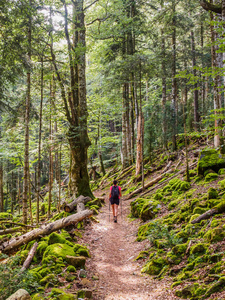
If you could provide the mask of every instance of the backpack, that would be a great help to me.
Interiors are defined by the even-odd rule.
[[[117,186],[112,186],[111,195],[111,199],[115,200],[119,199],[119,187]]]

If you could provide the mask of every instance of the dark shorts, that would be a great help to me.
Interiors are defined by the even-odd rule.
[[[119,199],[110,199],[110,202],[112,206],[114,204],[119,205]]]

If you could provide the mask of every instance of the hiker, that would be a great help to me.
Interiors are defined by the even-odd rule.
[[[113,186],[110,187],[109,201],[110,201],[112,207],[113,217],[114,222],[117,223],[117,220],[118,208],[121,195],[122,197],[121,192],[121,187],[119,186],[117,186],[117,182],[115,179],[113,182]]]

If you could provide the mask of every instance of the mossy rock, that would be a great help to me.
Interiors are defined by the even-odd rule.
[[[222,261],[220,261],[216,263],[215,264],[209,271],[209,274],[217,274],[221,273],[224,269],[224,262]]]
[[[13,219],[13,215],[11,213],[5,212],[0,212],[0,219],[6,220],[11,219],[9,220]]]
[[[165,239],[156,239],[155,241],[154,239],[154,244],[157,249],[163,249],[167,247],[168,245],[168,241]]]
[[[181,200],[174,200],[170,202],[168,206],[168,210],[172,210],[174,208],[179,205],[180,201]]]
[[[41,271],[42,267],[43,266],[39,267],[29,270],[28,273],[29,273],[37,280],[35,281],[39,281],[42,277],[40,274],[40,269]]]
[[[209,297],[212,294],[220,291],[224,289],[225,281],[225,277],[221,277],[218,281],[213,283],[207,290],[204,296],[204,298],[205,298]]]
[[[221,200],[217,199],[210,199],[209,201],[208,199],[206,203],[209,208],[212,208],[220,204],[221,202]]]
[[[69,241],[64,237],[63,236],[63,235],[55,233],[56,232],[54,232],[50,234],[49,237],[48,241],[48,245],[56,244],[57,243],[62,244],[66,244],[72,247],[73,247],[73,243]]]
[[[35,293],[37,294],[32,295],[32,300],[44,300],[45,299],[44,296],[43,296],[39,293]]]
[[[157,275],[161,272],[162,268],[162,266],[155,264],[154,263],[152,260],[151,262],[149,262],[143,267],[141,271],[142,273],[146,273],[150,275]]]
[[[144,221],[150,220],[154,218],[158,211],[160,210],[161,206],[159,202],[155,200],[148,200],[148,202],[144,204],[140,213],[140,218]]]
[[[69,294],[62,290],[57,288],[53,288],[51,291],[51,292],[49,296],[51,297],[55,297],[54,299],[56,298],[58,300],[74,300],[76,299],[74,295],[73,294]]]
[[[77,293],[77,299],[80,299],[78,298],[83,299],[88,299],[92,298],[92,291],[90,290],[86,290],[87,289],[83,290],[79,290]]]
[[[205,239],[209,242],[213,243],[215,242],[222,241],[225,236],[225,233],[222,227],[215,227],[217,228],[210,229],[205,233],[204,238]]]
[[[218,211],[218,213],[224,213],[225,211],[225,201],[222,201],[220,204],[216,205],[216,207]]]
[[[76,272],[76,268],[74,266],[70,265],[69,265],[66,270],[67,270],[67,272],[75,273]]]
[[[196,284],[191,284],[187,285],[181,289],[176,291],[175,294],[175,295],[184,299],[189,299],[194,295],[196,288],[200,285]]]
[[[205,182],[210,182],[216,180],[218,178],[218,174],[216,173],[210,173],[208,174],[207,174],[205,178]]]
[[[225,189],[225,179],[223,180],[218,182],[218,183],[222,189]]]
[[[154,199],[157,200],[162,200],[163,198],[163,196],[161,192],[157,192],[154,196]]]
[[[205,253],[208,248],[209,245],[207,244],[201,243],[197,243],[199,244],[193,245],[190,249],[190,254],[194,254]]]
[[[75,280],[77,277],[72,274],[67,274],[65,277],[65,278],[67,282],[71,282]]]
[[[171,264],[178,265],[181,261],[180,255],[179,257],[172,252],[174,251],[169,251],[167,254],[166,259],[168,264]]]
[[[135,260],[137,260],[144,259],[148,257],[149,253],[148,251],[141,251],[138,256],[137,256]]]
[[[223,257],[223,253],[214,253],[216,254],[212,254],[209,258],[209,262],[212,263],[216,263],[221,261]]]
[[[44,277],[44,278],[40,280],[40,284],[44,286],[46,285],[47,282],[48,284],[48,286],[56,286],[54,285],[58,283],[57,275],[56,277],[55,274],[48,274],[48,275]]]
[[[203,150],[200,154],[199,160],[198,162],[197,171],[198,175],[202,175],[203,176],[205,171],[208,169],[212,169],[213,171],[218,172],[220,168],[225,168],[225,156],[221,154],[216,150],[214,149],[210,149],[212,150]]]
[[[208,197],[206,198],[211,199],[217,199],[218,197],[218,191],[214,188],[210,187],[208,191]]]
[[[39,257],[38,258],[42,257],[45,251],[48,246],[48,243],[45,241],[43,240],[39,242],[38,245],[35,256]]]
[[[179,244],[173,247],[172,249],[173,253],[178,254],[176,255],[180,255],[186,252],[188,244],[186,243],[182,244]]]
[[[224,175],[225,173],[225,168],[221,168],[220,170],[219,168],[218,174],[220,175]]]
[[[79,244],[75,244],[73,248],[76,255],[79,256],[90,257],[89,251],[88,251],[87,247]]]
[[[190,183],[189,183],[178,178],[173,178],[175,179],[170,180],[167,186],[164,187],[163,191],[178,191],[179,193],[187,190],[190,188]]]
[[[76,268],[84,268],[85,266],[86,261],[86,257],[82,256],[77,257],[73,256],[71,256],[67,255],[65,258],[68,264],[69,264],[75,267]]]
[[[175,237],[177,237],[175,238],[185,243],[186,242],[187,242],[189,236],[187,232],[185,230],[181,230],[181,231],[177,233]]]
[[[132,216],[137,218],[140,217],[141,212],[143,207],[148,201],[147,199],[143,198],[137,198],[136,200],[132,201],[130,205],[131,205],[131,212]]]
[[[62,259],[66,258],[67,255],[71,256],[75,256],[75,253],[73,247],[69,246],[70,245],[57,243],[55,244],[49,245],[46,249],[43,256],[42,263],[44,264],[48,256],[59,257],[64,258]]]
[[[142,241],[147,238],[147,235],[148,237],[150,231],[155,228],[155,221],[151,221],[153,222],[150,222],[146,224],[140,226],[138,230],[138,234],[137,241]]]
[[[204,213],[208,210],[208,208],[196,207],[195,207],[193,211],[193,213],[194,215],[199,214],[200,215]]]

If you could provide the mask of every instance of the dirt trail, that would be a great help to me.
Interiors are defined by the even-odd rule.
[[[172,295],[171,291],[168,289],[172,282],[166,280],[158,281],[154,280],[149,276],[140,273],[141,265],[143,262],[134,261],[140,251],[144,249],[147,241],[141,243],[135,242],[138,225],[138,220],[130,222],[127,217],[130,212],[130,201],[125,201],[122,205],[123,211],[121,219],[121,209],[118,218],[118,223],[113,223],[112,214],[109,220],[109,208],[107,199],[105,207],[104,205],[98,216],[99,223],[92,223],[89,230],[85,231],[84,240],[89,246],[91,257],[87,262],[87,269],[91,276],[97,276],[98,280],[95,281],[95,290],[93,300],[146,300],[171,300],[179,298]]]

